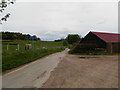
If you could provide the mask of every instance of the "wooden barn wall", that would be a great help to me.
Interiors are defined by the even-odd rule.
[[[112,50],[112,53],[120,53],[120,43],[112,43],[112,48],[113,46]]]
[[[98,47],[102,48],[106,48],[106,43],[102,40],[93,34],[91,33],[90,33],[86,35],[85,38],[82,39],[80,43],[84,43],[93,44],[97,44],[98,46]]]
[[[112,52],[113,48],[112,50],[113,46],[112,48],[112,43],[108,43],[107,46],[107,51],[108,53],[112,53],[113,51]]]
[[[120,43],[108,43],[107,46],[107,52],[112,53],[120,53]]]

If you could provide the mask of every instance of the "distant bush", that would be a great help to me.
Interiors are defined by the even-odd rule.
[[[29,35],[30,34],[24,34],[16,32],[0,32],[0,35],[1,33],[2,37],[0,37],[0,39],[5,40],[28,40],[31,39],[29,38],[33,36]],[[40,40],[40,38],[38,38],[38,37],[34,35],[33,37],[35,37],[37,38],[34,40]]]
[[[68,44],[67,40],[63,40],[63,46],[68,46]]]
[[[73,44],[80,41],[81,39],[81,37],[77,34],[69,34],[66,39],[67,40],[69,44]]]
[[[65,39],[57,39],[59,40],[54,40],[54,42],[61,42]]]

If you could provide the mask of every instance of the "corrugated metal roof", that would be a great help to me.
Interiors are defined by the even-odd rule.
[[[115,43],[120,42],[120,34],[110,33],[96,32],[90,32],[97,36],[101,39],[107,43]]]

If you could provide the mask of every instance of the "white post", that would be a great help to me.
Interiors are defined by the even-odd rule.
[[[19,49],[19,43],[18,45],[18,51]]]

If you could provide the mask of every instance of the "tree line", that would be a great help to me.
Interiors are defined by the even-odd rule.
[[[0,36],[0,39],[5,40],[30,40],[30,37],[35,37],[34,40],[40,40],[40,38],[39,38],[35,35],[31,36],[30,34],[25,34],[14,32],[0,32],[2,36],[1,38]]]
[[[64,39],[59,39],[54,41],[57,42],[63,42],[63,45],[66,46],[69,44],[75,44],[80,42],[82,38],[81,37],[80,35],[76,34],[68,34],[68,36]]]

